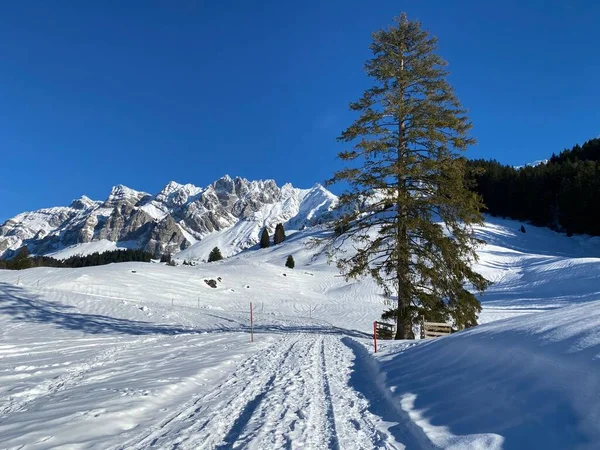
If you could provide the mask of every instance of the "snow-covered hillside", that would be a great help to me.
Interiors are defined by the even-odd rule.
[[[59,448],[133,449],[157,448],[248,449],[308,448],[370,449],[375,448],[533,449],[597,448],[600,442],[598,398],[600,378],[600,241],[596,238],[569,238],[545,229],[527,226],[527,233],[520,233],[520,222],[493,219],[477,232],[490,243],[479,251],[478,269],[495,283],[481,299],[484,307],[479,327],[436,340],[380,343],[381,352],[373,356],[369,333],[386,300],[370,280],[348,283],[321,257],[304,245],[321,230],[317,227],[291,233],[284,244],[261,250],[249,249],[218,263],[171,267],[160,264],[128,263],[78,269],[37,268],[24,271],[0,271],[0,448],[42,449]],[[255,305],[254,343],[250,343],[249,302]],[[285,269],[284,263],[288,254],[294,255],[296,269]],[[207,279],[217,280],[217,289],[207,286]]]
[[[207,242],[222,242],[224,255],[229,256],[252,246],[258,242],[258,234],[265,227],[272,233],[277,223],[284,223],[287,229],[299,229],[328,220],[332,207],[337,203],[337,197],[318,184],[309,189],[298,189],[289,184],[280,187],[272,180],[249,181],[239,177],[233,179],[226,175],[203,189],[190,184],[169,183],[155,196],[120,185],[114,186],[106,201],[93,201],[84,196],[74,201],[67,207],[51,208],[20,214],[0,226],[0,257],[10,256],[19,248],[26,245],[32,254],[50,255],[56,258],[66,258],[75,254],[85,255],[98,251],[120,248],[141,248],[159,257],[164,253],[175,254],[189,248],[186,258],[206,259],[211,246],[206,252]]]

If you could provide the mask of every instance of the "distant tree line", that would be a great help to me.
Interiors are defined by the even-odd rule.
[[[516,168],[501,164],[494,160],[473,160],[469,162],[472,175],[476,182],[474,189],[481,195],[489,213],[494,216],[500,216],[529,222],[535,225],[548,227],[568,234],[579,233],[600,235],[600,159],[600,139],[592,139],[581,146],[577,145],[556,155],[554,153],[546,164]]]
[[[153,254],[142,250],[134,249],[117,250],[100,253],[96,252],[85,256],[77,255],[61,260],[46,256],[35,256],[31,257],[26,247],[22,247],[17,253],[14,258],[7,260],[0,260],[0,269],[19,270],[35,267],[46,267],[73,268],[104,265],[112,263],[127,262],[137,261],[138,262],[150,262],[152,258]]]

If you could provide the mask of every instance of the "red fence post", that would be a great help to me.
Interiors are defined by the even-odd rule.
[[[374,348],[374,353],[377,353],[377,322],[375,321],[373,325],[373,330]]]
[[[250,304],[250,313],[251,331],[251,342],[253,342],[253,306],[251,301]]]

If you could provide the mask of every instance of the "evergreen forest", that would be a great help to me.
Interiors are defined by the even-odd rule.
[[[544,226],[570,234],[581,234],[600,235],[600,147],[600,139],[596,138],[551,156],[546,163],[518,168],[501,164],[495,160],[470,160],[469,164],[475,183],[474,188],[481,196],[486,208],[485,212],[492,215],[530,222],[532,225]]]

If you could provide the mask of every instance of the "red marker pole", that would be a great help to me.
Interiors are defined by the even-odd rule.
[[[375,321],[373,325],[373,330],[374,348],[374,353],[377,353],[377,322]]]
[[[253,306],[251,301],[250,304],[250,313],[251,331],[251,342],[253,342]]]

